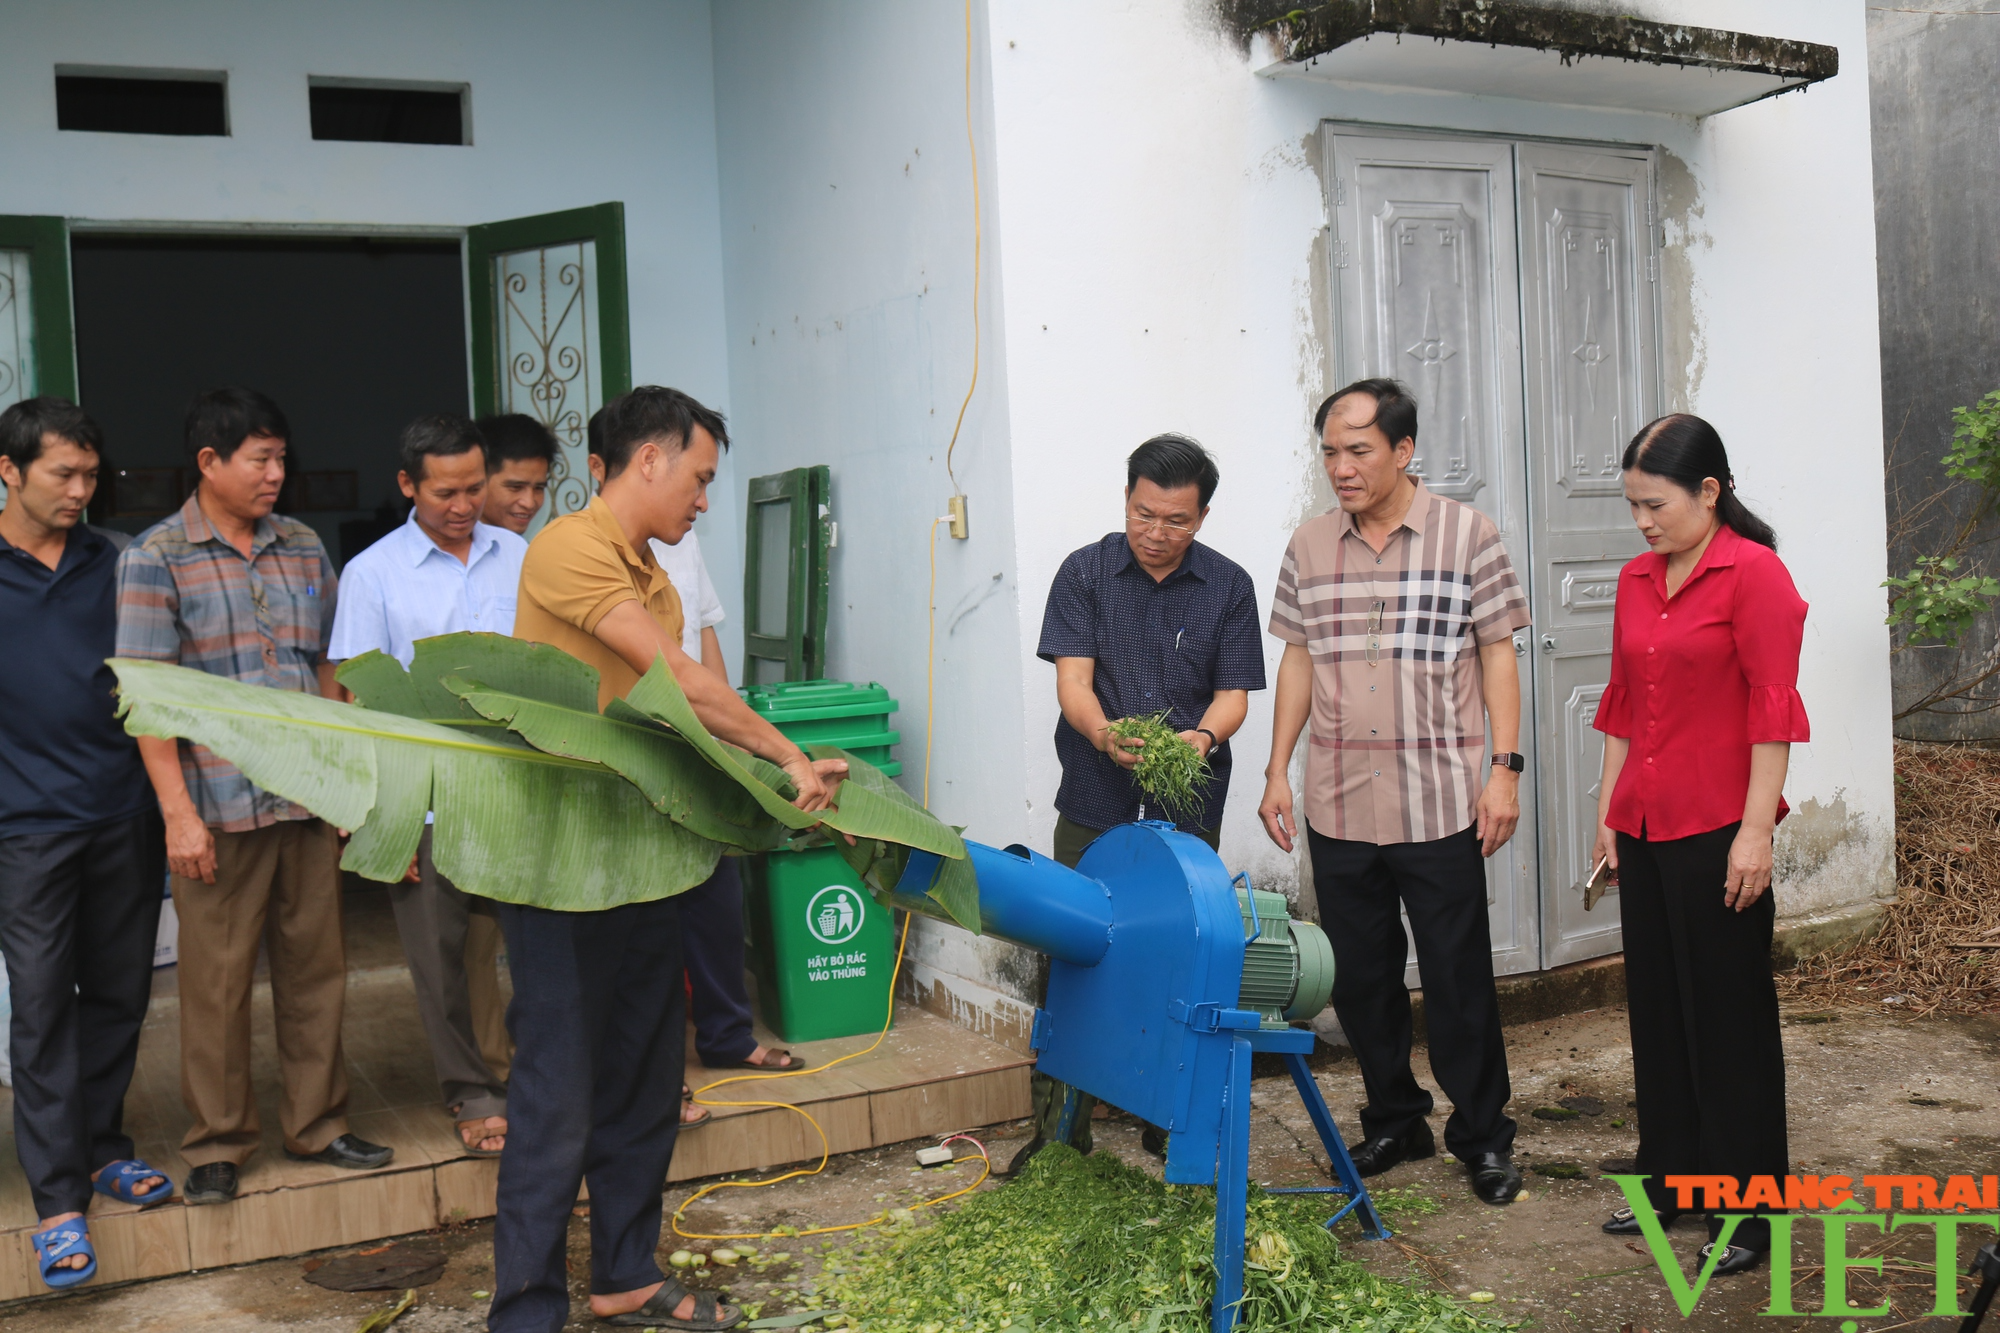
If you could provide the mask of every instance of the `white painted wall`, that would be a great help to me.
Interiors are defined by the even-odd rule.
[[[1288,532],[1316,508],[1310,411],[1325,391],[1310,247],[1327,218],[1307,141],[1322,119],[1658,144],[1688,166],[1699,195],[1674,242],[1690,273],[1694,356],[1665,368],[1668,394],[1713,419],[1733,446],[1742,495],[1789,538],[1784,551],[1811,609],[1802,685],[1818,739],[1795,750],[1789,794],[1809,815],[1789,828],[1793,871],[1778,899],[1788,916],[1831,910],[1889,892],[1890,769],[1886,643],[1879,583],[1884,573],[1872,206],[1863,10],[1860,0],[1655,0],[1645,15],[1837,44],[1846,73],[1813,89],[1699,121],[1442,94],[1365,91],[1302,80],[1260,78],[1202,4],[1167,1],[1116,7],[994,0],[990,16],[1008,385],[1024,625],[1019,654],[1032,834],[1046,842],[1058,769],[1043,732],[1056,715],[1049,669],[1031,656],[1039,601],[1063,555],[1117,523],[1122,454],[1152,431],[1184,429],[1217,452],[1224,477],[1203,538],[1251,570],[1266,610]],[[1271,718],[1269,693],[1256,697],[1241,739],[1222,849],[1230,866],[1283,882],[1294,869],[1266,840],[1254,818]]]
[[[626,204],[634,380],[665,382],[727,407],[708,3],[703,0],[575,0],[557,12],[518,0],[347,0],[337,6],[296,0],[66,0],[61,4],[10,5],[0,62],[0,213],[62,214],[80,219],[217,224],[344,224],[453,227],[615,200]],[[141,136],[57,131],[53,68],[60,64],[227,70],[231,134],[228,138]],[[472,146],[316,142],[310,136],[307,79],[313,75],[471,83]]]
[[[974,366],[974,181],[967,133],[967,38],[962,8],[929,0],[854,0],[809,6],[775,0],[733,0],[715,7],[716,94],[737,500],[745,478],[810,464],[831,464],[838,545],[832,554],[829,675],[883,682],[899,701],[905,788],[920,796],[924,786],[930,525],[954,492],[945,454]],[[1016,582],[1015,493],[993,230],[996,175],[987,125],[983,12],[975,7],[971,94],[985,208],[980,377],[960,432],[952,470],[970,502],[970,538],[936,534],[936,643],[931,807],[976,838],[1003,846],[1027,836],[1046,797],[1028,781],[1027,755],[1048,746],[1053,717],[1037,712],[1023,742],[1023,622],[1037,622],[1043,589]],[[978,1024],[1025,1022],[1006,994],[1024,994],[1032,964],[1020,951],[924,921],[913,933],[907,970],[934,1003]],[[728,554],[728,577],[740,580],[741,540]],[[1067,490],[1073,478],[1059,471],[1050,484]],[[1029,507],[1051,502],[1029,491]]]

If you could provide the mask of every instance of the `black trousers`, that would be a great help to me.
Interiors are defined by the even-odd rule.
[[[744,980],[744,928],[743,895],[737,857],[724,856],[709,880],[679,895],[686,969],[691,989],[691,1015],[695,1029],[695,1049],[703,1064],[711,1069],[733,1065],[748,1058],[756,1048],[751,1009]]]
[[[1404,980],[1406,945],[1398,907],[1407,909],[1424,994],[1431,1070],[1454,1108],[1445,1126],[1445,1144],[1456,1157],[1511,1150],[1517,1126],[1504,1112],[1511,1093],[1492,966],[1485,872],[1475,827],[1435,841],[1384,845],[1329,838],[1307,829],[1320,918],[1337,958],[1332,1004],[1361,1068],[1368,1100],[1360,1115],[1366,1139],[1403,1134],[1433,1110],[1433,1100],[1411,1071],[1412,1011]]]
[[[1770,954],[1775,912],[1772,892],[1741,913],[1723,902],[1728,853],[1739,824],[1701,834],[1662,842],[1618,834],[1619,873],[1630,1026],[1640,1129],[1637,1172],[1651,1176],[1647,1189],[1657,1211],[1672,1216],[1674,1196],[1661,1182],[1668,1173],[1736,1176],[1740,1189],[1752,1175],[1771,1175],[1781,1183],[1788,1170],[1784,1056]],[[1755,1249],[1769,1248],[1769,1225],[1754,1218],[1740,1225],[1731,1243]],[[1708,1227],[1713,1238],[1722,1224],[1712,1218]]]
[[[496,1333],[558,1333],[568,1320],[566,1233],[581,1183],[590,1186],[591,1292],[612,1293],[638,1289],[663,1279],[655,1257],[661,1229],[664,1187],[679,1121],[686,1015],[679,903],[669,899],[591,912],[561,912],[504,903],[495,904],[507,946],[514,991],[507,1018],[517,1049],[510,1080],[509,1133],[500,1164],[495,1232],[494,1293],[487,1326]]]
[[[16,1150],[40,1219],[89,1209],[93,1171],[134,1155],[134,1144],[122,1124],[123,1102],[133,1074],[140,1031],[149,1003],[153,958],[165,883],[164,836],[157,812],[148,813],[83,831],[0,838],[0,953],[4,953],[12,999],[11,1044]]]

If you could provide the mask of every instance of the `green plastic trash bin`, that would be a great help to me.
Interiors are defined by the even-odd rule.
[[[824,847],[744,858],[747,915],[751,936],[751,957],[764,1022],[786,1042],[804,1042],[880,1031],[888,1014],[889,988],[895,959],[890,912],[877,904],[836,849]]]
[[[898,710],[898,704],[879,683],[861,684],[830,680],[772,682],[743,690],[747,704],[774,724],[780,732],[802,746],[813,744],[833,745],[847,750],[893,777],[901,773],[901,764],[890,757],[891,748],[900,742],[900,733],[889,728],[888,717]]]

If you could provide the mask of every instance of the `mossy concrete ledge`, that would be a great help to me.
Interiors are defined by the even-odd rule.
[[[1770,76],[1784,81],[1786,90],[1833,78],[1839,70],[1839,50],[1822,44],[1508,0],[1344,0],[1294,7],[1281,0],[1223,0],[1224,11],[1243,38],[1263,31],[1277,38],[1290,62],[1303,62],[1379,33],[1557,52],[1566,64],[1586,56]]]

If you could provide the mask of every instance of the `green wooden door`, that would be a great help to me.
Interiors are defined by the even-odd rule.
[[[550,478],[549,502],[535,523],[586,507],[594,490],[587,464],[587,427],[590,416],[607,401],[632,387],[623,205],[612,203],[469,227],[466,254],[470,311],[473,396],[477,414],[522,413],[537,418],[555,434],[560,450]]]
[[[62,217],[0,215],[0,411],[23,399],[45,394],[77,400],[67,225]],[[0,485],[0,502],[4,502],[5,488]]]
[[[746,520],[744,685],[823,678],[825,673],[830,551],[833,528],[829,517],[830,469],[822,464],[750,480]]]

